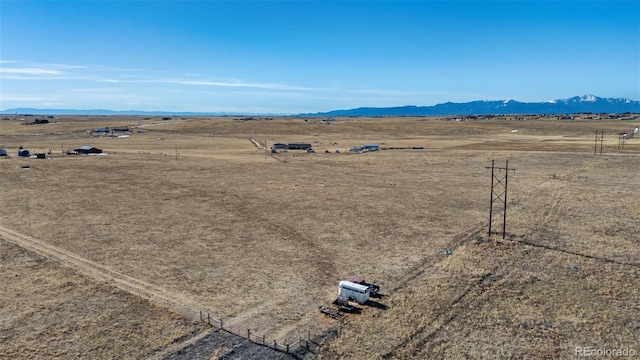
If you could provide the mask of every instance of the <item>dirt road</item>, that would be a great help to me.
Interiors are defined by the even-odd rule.
[[[93,279],[99,282],[106,282],[123,290],[179,312],[184,316],[190,319],[198,319],[199,313],[196,306],[190,305],[187,299],[179,299],[166,293],[167,291],[155,285],[151,284],[121,273],[104,265],[97,263],[73,253],[27,235],[21,234],[5,227],[0,226],[0,238],[11,243],[60,263],[63,265],[74,269],[80,273]]]

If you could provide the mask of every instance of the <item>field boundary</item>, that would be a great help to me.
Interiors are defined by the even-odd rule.
[[[86,276],[98,281],[102,281],[107,283],[131,294],[145,299],[178,312],[187,319],[196,320],[199,312],[199,320],[206,323],[213,328],[250,341],[259,345],[300,358],[305,354],[310,353],[315,354],[320,345],[311,339],[311,333],[307,332],[307,340],[300,337],[297,341],[287,344],[280,344],[275,340],[267,342],[267,337],[264,335],[260,336],[237,324],[225,324],[222,319],[211,317],[209,313],[193,310],[193,307],[187,306],[166,295],[163,289],[121,273],[106,266],[95,262],[63,249],[28,236],[0,226],[0,240],[7,242],[56,262],[65,267],[71,268]],[[207,335],[211,331],[203,331],[180,344],[177,348],[181,348],[197,341]],[[177,350],[171,347],[170,351]]]
[[[200,311],[200,320],[218,331],[224,331],[228,333],[250,341],[258,345],[291,355],[297,358],[303,358],[299,355],[309,353],[316,354],[321,345],[311,339],[311,331],[307,332],[307,339],[300,336],[298,340],[288,344],[279,344],[275,339],[268,341],[266,335],[261,336],[251,332],[250,328],[239,327],[239,325],[225,325],[222,319],[211,317],[209,313]]]
[[[602,261],[607,263],[611,263],[624,266],[640,267],[640,264],[634,263],[628,263],[619,261],[612,259],[586,254],[584,254],[568,250],[553,247],[545,245],[539,244],[526,240],[521,240],[517,241],[525,245],[526,245],[547,250],[559,252],[576,256],[584,257],[589,259]]]
[[[402,287],[411,281],[423,274],[426,266],[435,262],[437,258],[443,256],[443,251],[447,250],[452,252],[459,247],[470,241],[484,230],[486,226],[484,222],[477,225],[469,231],[468,231],[455,235],[452,241],[448,245],[446,249],[444,249],[425,258],[412,268],[407,271],[407,275],[399,279],[394,286],[389,288],[389,291],[394,291]]]

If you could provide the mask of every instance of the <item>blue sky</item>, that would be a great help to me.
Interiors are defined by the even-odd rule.
[[[512,99],[531,103],[586,94],[640,100],[640,1],[439,1],[66,1],[0,1],[0,110],[17,107],[167,111],[283,113],[315,112],[369,106],[434,105],[438,103]]]

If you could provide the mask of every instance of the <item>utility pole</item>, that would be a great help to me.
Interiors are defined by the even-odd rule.
[[[501,202],[503,205],[503,213],[502,236],[503,240],[505,238],[506,230],[507,199],[508,179],[508,174],[511,170],[515,175],[515,168],[509,168],[507,159],[505,167],[495,167],[495,160],[492,160],[492,164],[490,168],[488,167],[485,169],[491,169],[491,189],[488,236],[491,237],[491,235],[494,207],[494,202]],[[504,169],[504,176],[501,174]],[[500,175],[496,175],[497,171]]]
[[[604,131],[602,130],[601,132],[597,131],[596,130],[596,135],[594,149],[594,155],[598,154],[597,153],[598,143],[599,140],[600,142],[600,155],[602,155],[603,140],[604,136]]]

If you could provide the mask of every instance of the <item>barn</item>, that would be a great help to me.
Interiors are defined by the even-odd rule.
[[[74,150],[77,154],[98,154],[102,153],[102,149],[97,148],[89,146],[82,146]]]
[[[377,144],[366,144],[362,146],[363,149],[369,151],[375,151],[379,150],[380,146]]]

